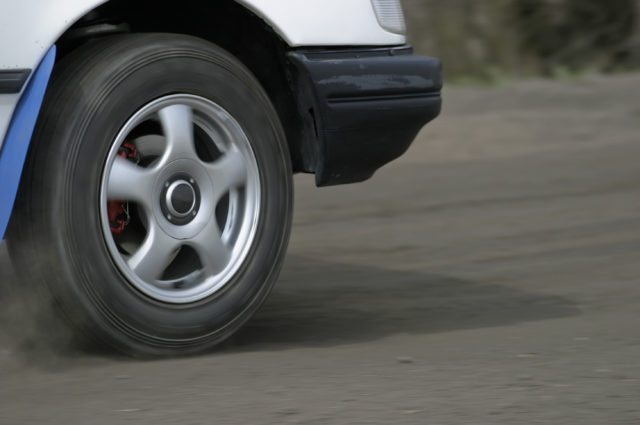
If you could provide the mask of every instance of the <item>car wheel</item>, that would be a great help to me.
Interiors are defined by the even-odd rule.
[[[39,119],[8,237],[11,256],[25,285],[42,294],[42,288],[81,341],[97,341],[133,355],[165,355],[200,352],[220,343],[248,320],[264,300],[277,277],[285,254],[291,222],[292,199],[291,166],[284,133],[272,104],[254,76],[233,56],[208,42],[188,36],[164,34],[130,34],[92,42],[71,53],[57,65]]]

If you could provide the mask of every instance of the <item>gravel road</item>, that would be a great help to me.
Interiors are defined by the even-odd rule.
[[[296,176],[296,216],[286,267],[268,303],[243,332],[218,351],[202,357],[146,362],[109,358],[99,354],[58,355],[25,349],[4,331],[11,316],[0,323],[0,425],[17,424],[289,424],[640,424],[640,96],[640,74],[611,77],[586,77],[573,80],[508,83],[498,87],[461,87],[446,89],[444,115],[425,130],[407,154],[364,184],[315,190],[310,176]],[[12,280],[3,246],[0,255],[3,284]],[[9,301],[0,297],[0,310],[10,310]]]

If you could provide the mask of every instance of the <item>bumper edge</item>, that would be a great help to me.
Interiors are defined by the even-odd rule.
[[[370,178],[377,169],[403,154],[408,148],[422,127],[440,114],[442,81],[441,64],[438,59],[413,54],[409,45],[395,48],[352,49],[325,51],[316,50],[292,51],[288,55],[293,67],[293,76],[298,106],[305,122],[301,149],[305,170],[315,172],[317,186],[324,186],[358,182]]]

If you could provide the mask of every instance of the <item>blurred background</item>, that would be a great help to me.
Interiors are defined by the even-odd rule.
[[[550,76],[599,71],[610,72],[637,69],[640,65],[640,0],[497,0],[485,1],[463,0],[403,0],[411,40],[417,51],[431,54],[443,59],[449,81],[470,79],[483,80],[498,80],[505,77],[542,75]]]

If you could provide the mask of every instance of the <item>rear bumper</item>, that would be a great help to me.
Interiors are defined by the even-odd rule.
[[[403,154],[411,144],[420,129],[439,114],[441,107],[442,74],[440,60],[413,54],[409,46],[392,48],[354,49],[329,51],[311,50],[289,52],[289,58],[293,65],[292,77],[295,83],[295,93],[300,114],[304,117],[303,139],[301,143],[301,155],[305,171],[315,172],[317,186],[323,186],[356,182],[368,179],[380,167]]]

